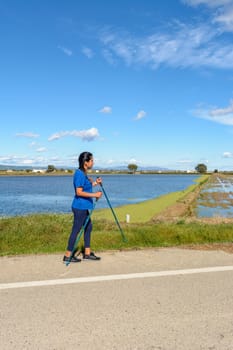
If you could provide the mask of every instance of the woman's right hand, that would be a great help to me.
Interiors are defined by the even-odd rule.
[[[95,195],[96,200],[97,199],[101,198],[102,194],[102,191],[98,191],[94,193]]]

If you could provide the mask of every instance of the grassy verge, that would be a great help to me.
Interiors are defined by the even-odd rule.
[[[163,223],[155,224],[151,223],[139,224],[121,224],[128,241],[126,244],[122,242],[120,233],[117,228],[114,222],[99,220],[95,220],[93,223],[92,248],[97,251],[121,249],[138,249],[148,247],[165,247],[182,245],[187,244],[197,244],[233,242],[233,224],[220,224],[212,225],[197,223],[182,223],[182,221],[175,223]],[[0,256],[23,254],[54,253],[61,252],[65,250],[72,223],[72,215],[37,215],[0,220]]]

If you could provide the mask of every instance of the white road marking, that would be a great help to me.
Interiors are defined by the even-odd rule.
[[[229,271],[233,271],[233,266],[219,266],[215,267],[211,267],[190,269],[176,270],[159,271],[153,272],[133,273],[127,274],[107,275],[99,276],[83,277],[64,279],[45,280],[39,281],[32,281],[9,283],[0,283],[0,290],[11,289],[23,288],[30,287],[35,287],[50,286],[72,284],[89,283],[98,282],[120,280],[138,279],[147,278],[163,277],[170,276],[185,275],[205,273],[222,272]]]

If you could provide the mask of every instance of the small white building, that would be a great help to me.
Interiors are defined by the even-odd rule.
[[[32,172],[35,173],[44,173],[47,171],[44,169],[32,169]]]

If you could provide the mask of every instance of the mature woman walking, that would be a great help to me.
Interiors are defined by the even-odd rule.
[[[63,258],[63,263],[69,262],[76,263],[82,261],[75,256],[74,255],[74,247],[77,236],[87,219],[89,215],[89,210],[93,210],[93,198],[99,199],[102,195],[102,191],[92,192],[93,185],[94,186],[101,184],[102,182],[101,178],[97,178],[95,182],[90,178],[88,178],[87,174],[88,170],[92,169],[94,162],[92,153],[88,152],[82,152],[79,156],[79,168],[75,172],[73,179],[73,182],[75,194],[72,204],[73,218],[73,224],[71,233],[68,242],[67,250]],[[100,260],[100,257],[98,257],[92,252],[90,247],[91,239],[92,223],[90,217],[84,229],[84,251],[83,260]]]

